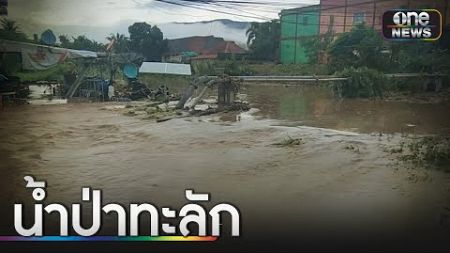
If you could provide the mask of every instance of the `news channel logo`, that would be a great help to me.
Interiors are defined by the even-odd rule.
[[[438,10],[434,9],[397,9],[386,11],[383,16],[383,34],[386,39],[393,40],[413,40],[434,41],[439,39],[442,34],[442,15]]]

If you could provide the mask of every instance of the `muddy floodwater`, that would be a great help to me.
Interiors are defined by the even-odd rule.
[[[243,91],[254,109],[241,115],[240,122],[218,115],[177,119],[161,123],[125,116],[120,111],[109,109],[119,104],[91,103],[7,108],[0,112],[0,173],[0,195],[2,211],[0,229],[1,234],[14,234],[13,217],[13,203],[23,203],[32,208],[31,191],[25,190],[23,177],[30,174],[48,182],[46,203],[59,202],[67,204],[80,202],[82,186],[88,186],[103,190],[103,203],[115,202],[124,203],[149,202],[161,207],[168,206],[178,208],[187,202],[183,196],[185,188],[211,193],[212,203],[229,202],[240,208],[242,219],[242,239],[229,239],[233,244],[258,249],[278,248],[349,249],[382,249],[386,247],[419,249],[433,247],[448,249],[450,238],[450,174],[442,171],[406,166],[394,158],[385,148],[397,145],[405,134],[449,136],[450,132],[450,103],[432,104],[362,100],[336,100],[328,91],[301,87],[246,86]],[[290,147],[273,145],[289,137],[302,139],[302,144]],[[58,233],[56,216],[46,220],[49,232]],[[102,226],[116,234],[114,216]],[[28,209],[26,214],[29,218],[33,213]]]

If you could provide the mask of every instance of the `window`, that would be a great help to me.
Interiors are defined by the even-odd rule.
[[[361,13],[356,13],[354,14],[353,23],[356,24],[360,24],[365,22],[365,13],[363,12],[359,12]]]

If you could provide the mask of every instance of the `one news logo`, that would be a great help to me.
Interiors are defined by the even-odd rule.
[[[438,10],[432,9],[426,9],[418,10],[391,10],[384,13],[383,18],[383,34],[385,38],[395,40],[430,40],[430,41],[439,39],[442,33],[442,15]]]

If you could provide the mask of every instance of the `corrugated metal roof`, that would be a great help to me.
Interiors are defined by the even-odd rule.
[[[230,41],[226,41],[222,38],[211,36],[195,36],[191,37],[169,40],[168,43],[168,54],[171,55],[180,54],[187,51],[191,51],[195,52],[199,54],[212,55],[212,54],[217,55],[221,53],[242,54],[247,53],[244,49],[240,47],[234,42]]]
[[[178,64],[172,63],[150,62],[144,62],[140,68],[138,73],[147,73],[164,74],[185,75],[192,75],[191,68],[189,64]]]

